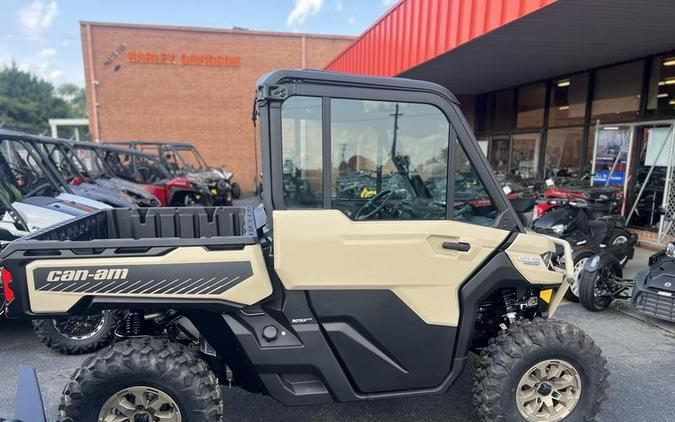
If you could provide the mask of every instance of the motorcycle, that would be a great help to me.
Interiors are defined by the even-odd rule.
[[[579,275],[589,259],[602,252],[606,252],[616,259],[620,269],[634,256],[634,248],[637,241],[637,235],[629,232],[625,227],[625,219],[618,215],[608,215],[597,217],[589,209],[588,202],[582,199],[571,200],[563,199],[555,199],[555,208],[533,222],[532,228],[535,232],[565,239],[569,242],[573,249],[572,257],[574,262],[575,280],[565,297],[573,301],[577,301],[579,297]]]

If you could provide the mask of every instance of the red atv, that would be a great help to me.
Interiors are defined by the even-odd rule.
[[[584,181],[577,179],[566,179],[560,180],[555,180],[548,188],[543,195],[544,200],[537,203],[534,208],[533,217],[533,221],[550,211],[566,203],[566,201],[558,201],[558,199],[571,200],[584,200],[589,204],[588,208],[591,218],[599,217],[611,214],[620,214],[623,203],[623,192],[621,187],[615,186],[590,186]],[[550,182],[555,179],[549,179]]]

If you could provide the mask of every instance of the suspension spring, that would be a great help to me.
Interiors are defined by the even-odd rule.
[[[131,311],[127,316],[124,321],[124,331],[127,336],[137,336],[142,334],[143,320],[144,318],[142,313],[135,311]]]

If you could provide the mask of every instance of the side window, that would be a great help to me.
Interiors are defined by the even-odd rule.
[[[281,109],[282,125],[283,192],[285,205],[290,208],[318,208],[323,206],[322,145],[322,99],[318,97],[293,96],[284,102]]]
[[[461,145],[457,142],[455,156],[455,177],[454,220],[487,226],[494,225],[497,215],[497,211],[482,182],[474,168],[471,164],[464,150]]]
[[[331,200],[332,208],[341,210],[352,219],[359,220],[382,219],[419,219],[432,220],[445,218],[449,124],[444,114],[434,106],[423,104],[343,99],[331,99]]]

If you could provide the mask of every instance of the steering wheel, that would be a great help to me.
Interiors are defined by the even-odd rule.
[[[367,220],[381,211],[390,199],[394,191],[389,190],[385,190],[368,199],[366,203],[358,210],[354,218],[359,221]]]
[[[50,189],[52,189],[52,185],[48,183],[42,183],[32,189],[23,196],[26,197],[31,197],[44,192]]]

